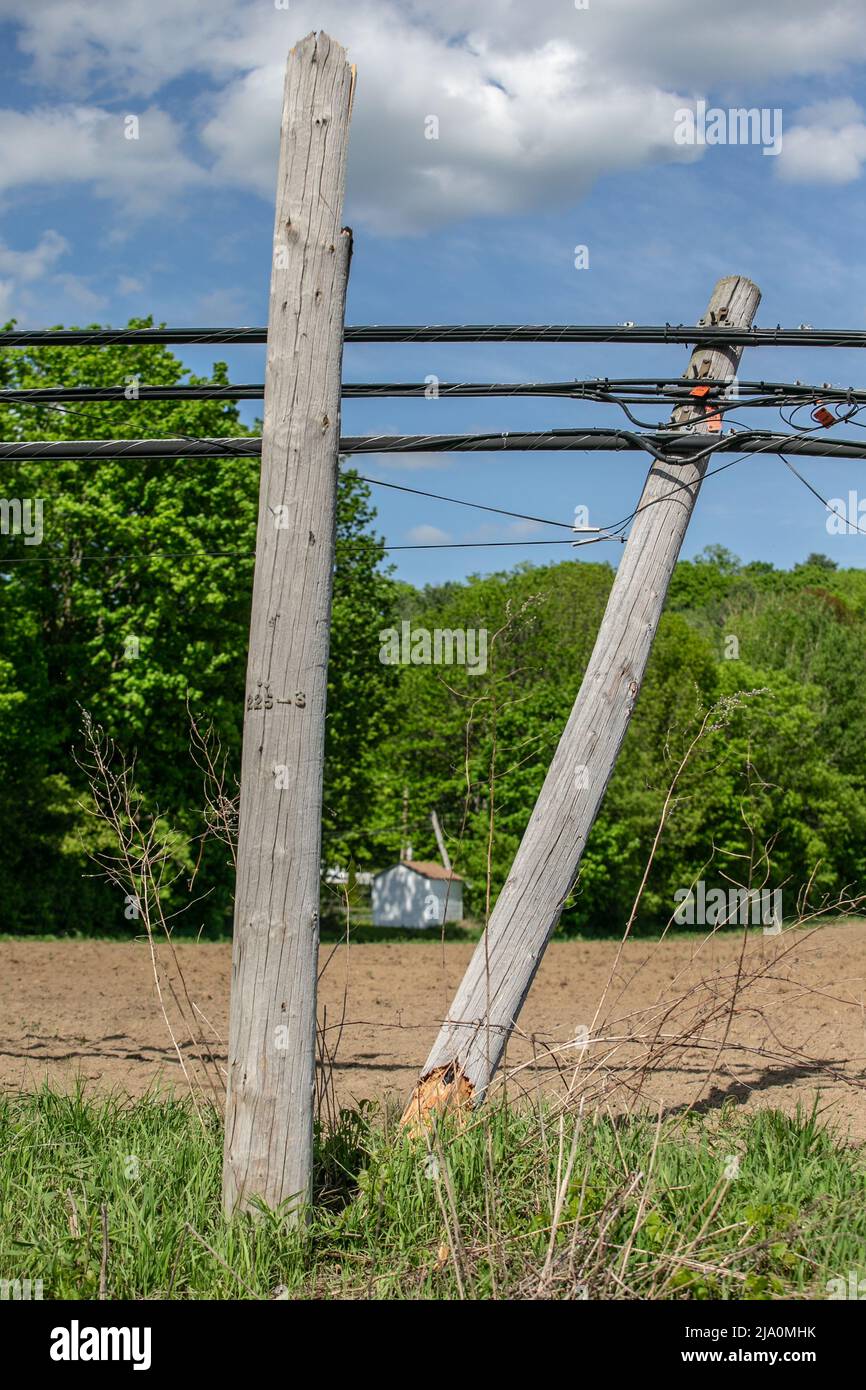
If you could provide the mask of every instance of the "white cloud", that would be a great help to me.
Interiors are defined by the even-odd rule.
[[[49,229],[42,234],[37,245],[29,250],[13,250],[0,241],[0,274],[9,274],[15,281],[25,283],[42,279],[58,259],[69,252],[70,246],[66,239],[56,231]]]
[[[596,75],[640,75],[641,82],[697,88],[730,81],[828,73],[866,56],[866,21],[861,0],[825,0],[816,23],[815,0],[728,0],[714,11],[691,0],[594,0],[587,10],[577,10],[570,0],[534,6],[521,0],[445,0],[292,0],[287,9],[277,9],[272,0],[152,0],[145,4],[119,4],[114,0],[0,0],[0,16],[20,24],[19,47],[32,64],[33,76],[42,83],[63,82],[67,90],[92,91],[94,84],[118,94],[150,94],[187,71],[220,77],[240,74],[282,59],[292,43],[311,30],[323,28],[357,52],[379,50],[377,67],[390,83],[405,76],[388,57],[392,40],[414,33],[427,40],[431,52],[476,56],[527,54],[558,40],[586,53]],[[418,68],[408,75],[423,85],[430,73]]]
[[[359,73],[351,143],[349,217],[381,234],[407,233],[473,215],[501,215],[573,201],[601,174],[701,156],[701,151],[672,144],[674,110],[720,88],[739,103],[778,105],[776,86],[786,79],[835,75],[866,57],[866,9],[861,0],[826,0],[817,21],[813,0],[729,0],[715,11],[685,0],[605,0],[579,11],[567,0],[541,6],[515,0],[339,0],[296,0],[280,11],[268,0],[149,0],[147,5],[119,5],[109,0],[0,0],[0,15],[15,20],[31,79],[95,103],[52,112],[0,113],[0,143],[9,156],[0,181],[6,187],[73,179],[91,182],[99,195],[144,199],[202,183],[208,176],[188,156],[176,121],[156,103],[149,108],[149,142],[124,142],[110,104],[133,108],[189,73],[211,84],[184,112],[211,165],[214,184],[273,198],[283,56],[294,41],[312,29],[325,28],[346,45]],[[793,127],[780,172],[795,179],[806,171],[838,182],[856,175],[862,157],[860,121],[834,128],[822,123]],[[439,139],[425,139],[425,117],[439,119]]]
[[[219,72],[224,66],[218,50],[240,44],[228,69],[233,72],[244,63],[241,54],[244,33],[256,10],[266,6],[226,0],[148,0],[144,3],[119,3],[115,0],[40,0],[37,7],[29,0],[0,0],[0,16],[20,24],[18,47],[31,63],[31,76],[42,85],[61,84],[66,90],[88,95],[97,86],[111,96],[148,96],[184,73],[200,71]]]
[[[73,181],[89,183],[99,197],[122,197],[126,206],[142,212],[175,193],[179,188],[204,180],[207,174],[185,157],[180,147],[181,131],[167,114],[154,107],[137,112],[139,139],[126,139],[124,117],[93,106],[42,107],[26,112],[0,108],[0,190]]]
[[[52,228],[43,232],[35,246],[23,250],[11,248],[0,240],[0,274],[8,277],[0,281],[0,323],[15,317],[19,321],[27,318],[34,299],[33,291],[50,287],[53,294],[56,286],[66,289],[65,281],[76,278],[54,274],[53,267],[71,249],[66,239]]]
[[[862,109],[852,99],[837,99],[809,106],[798,113],[798,121],[792,128],[784,132],[782,148],[778,163],[778,174],[787,181],[833,184],[843,184],[859,179],[866,156],[866,123]]]
[[[465,42],[473,48],[491,39],[498,47],[514,52],[525,51],[551,38],[563,38],[585,49],[599,78],[610,74],[629,75],[657,85],[684,85],[698,93],[712,85],[754,81],[831,72],[866,55],[866,17],[861,0],[824,0],[818,24],[813,0],[729,0],[715,8],[684,0],[591,0],[588,10],[577,11],[570,0],[548,5],[530,5],[524,0],[476,0],[468,19],[466,0],[414,0],[411,9],[438,33],[456,35],[467,30]]]
[[[396,18],[384,29],[370,22],[372,6],[344,21],[351,59],[357,63],[359,76],[350,147],[349,216],[380,234],[402,234],[475,214],[505,214],[552,201],[563,205],[576,199],[599,174],[638,166],[656,160],[692,160],[696,153],[673,144],[674,113],[686,100],[681,92],[657,90],[651,83],[597,71],[587,55],[569,39],[552,38],[512,52],[493,42],[449,46],[442,37]],[[214,157],[215,175],[220,182],[272,197],[283,60],[265,62],[226,85],[200,135]],[[438,121],[438,139],[425,137],[431,115]]]
[[[452,540],[451,534],[435,526],[428,524],[420,524],[410,529],[406,536],[412,544],[449,544]]]

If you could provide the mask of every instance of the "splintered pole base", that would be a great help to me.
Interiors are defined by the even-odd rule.
[[[401,1118],[400,1126],[413,1137],[420,1137],[428,1130],[435,1119],[444,1115],[452,1115],[464,1122],[473,1108],[474,1088],[457,1065],[453,1064],[436,1067],[420,1078]]]

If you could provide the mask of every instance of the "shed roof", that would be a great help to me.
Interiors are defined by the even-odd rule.
[[[434,861],[403,860],[400,864],[429,879],[463,882],[463,878],[459,874],[447,869],[442,865]],[[379,877],[383,873],[389,872],[391,868],[397,867],[401,865],[394,865],[374,876]]]

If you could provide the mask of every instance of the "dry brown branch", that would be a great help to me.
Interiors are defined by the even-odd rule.
[[[184,870],[172,858],[168,834],[157,813],[148,813],[135,786],[135,760],[127,760],[85,710],[82,714],[83,751],[75,760],[90,785],[92,805],[83,807],[109,830],[115,850],[96,850],[91,856],[105,878],[126,893],[147,940],[157,998],[177,1058],[199,1117],[203,1120],[199,1099],[205,1095],[218,1105],[222,1105],[224,1073],[215,1056],[214,1047],[201,1025],[204,1016],[192,1002],[174,945],[171,923],[174,915],[166,911],[166,894],[170,885],[178,880]],[[190,1049],[187,1057],[178,1039],[185,1033]]]

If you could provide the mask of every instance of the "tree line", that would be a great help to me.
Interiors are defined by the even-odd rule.
[[[190,751],[190,719],[217,732],[225,755],[228,792],[239,765],[258,482],[257,462],[228,455],[206,460],[9,461],[5,470],[5,499],[43,499],[41,542],[5,525],[0,543],[0,932],[121,933],[135,926],[128,900],[100,876],[92,858],[112,848],[79,764],[84,711],[135,761],[134,784],[170,867],[165,887],[178,931],[224,933],[231,925],[233,867],[225,844],[206,836],[201,767]],[[673,916],[679,892],[696,880],[782,891],[791,909],[806,884],[813,904],[857,888],[866,867],[866,709],[866,572],[814,555],[787,572],[763,562],[744,564],[718,546],[677,567],[635,715],[565,911],[561,930],[621,932],[651,852],[653,859],[635,930],[656,930]],[[323,818],[323,867],[374,871],[397,861],[407,829],[416,858],[439,858],[429,813],[437,810],[471,916],[482,921],[506,874],[585,669],[613,577],[610,565],[582,560],[512,569],[418,589],[395,578],[377,531],[369,488],[345,465],[340,476]],[[249,432],[230,401],[118,401],[62,408],[0,405],[6,439],[240,435]],[[7,350],[0,354],[0,385],[9,388],[198,382],[165,346]],[[340,912],[340,898],[324,886],[324,906]],[[207,382],[226,382],[226,366],[217,362]],[[667,824],[652,851],[664,809]]]

